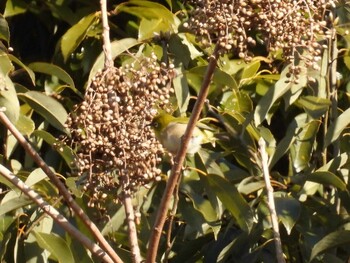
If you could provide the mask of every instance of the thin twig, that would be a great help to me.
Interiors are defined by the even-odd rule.
[[[132,261],[135,263],[140,263],[142,260],[138,242],[136,225],[135,222],[135,218],[134,209],[132,203],[131,195],[125,191],[124,196],[124,201],[123,199],[126,217],[128,228],[128,234],[130,246],[130,248],[132,256]]]
[[[5,112],[0,111],[0,120],[5,126],[13,135],[25,150],[33,159],[36,163],[44,172],[48,176],[51,181],[58,189],[60,193],[63,197],[69,206],[83,222],[87,227],[93,235],[100,245],[108,254],[112,258],[114,262],[123,262],[120,258],[115,252],[103,236],[97,227],[89,218],[84,211],[74,200],[72,196],[63,183],[57,178],[55,174],[30,144],[26,140],[24,137],[18,130],[10,121],[4,113]]]
[[[266,144],[263,138],[259,138],[259,149],[261,157],[264,178],[266,187],[268,203],[268,207],[270,212],[272,227],[274,236],[274,240],[276,249],[276,254],[277,262],[280,263],[286,263],[285,259],[283,255],[282,245],[279,230],[279,225],[275,205],[273,193],[274,191],[270,181],[270,176],[268,166],[268,155],[266,151]]]
[[[103,49],[105,57],[104,66],[105,70],[113,67],[114,65],[111,48],[110,37],[110,28],[108,22],[107,4],[107,0],[102,0],[100,1],[101,9],[102,22],[103,30]]]
[[[23,193],[26,195],[35,203],[58,224],[65,230],[73,237],[79,241],[95,255],[105,262],[113,263],[113,261],[106,252],[103,251],[98,245],[94,243],[88,238],[84,235],[76,228],[61,214],[52,206],[44,200],[41,196],[28,186],[21,180],[12,173],[7,168],[0,164],[0,173]]]
[[[206,99],[208,93],[209,87],[211,81],[217,64],[218,56],[218,46],[216,46],[214,51],[210,59],[204,79],[196,102],[193,109],[192,114],[189,120],[186,131],[182,139],[182,143],[179,149],[175,158],[174,164],[171,171],[158,211],[153,229],[151,234],[147,256],[146,263],[152,263],[156,262],[156,258],[158,250],[161,233],[165,223],[171,199],[176,185],[179,181],[182,165],[185,159],[186,154],[188,145],[194,129],[199,118],[202,109]]]

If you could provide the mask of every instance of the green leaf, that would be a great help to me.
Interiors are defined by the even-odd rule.
[[[180,113],[185,113],[187,110],[190,99],[190,94],[188,84],[186,79],[183,74],[180,74],[174,78],[173,81],[173,85],[175,92],[177,103]],[[178,70],[179,72],[181,71],[179,70]]]
[[[9,212],[26,206],[33,203],[33,201],[26,196],[25,195],[21,195],[16,197],[15,197],[5,202],[2,202],[0,206],[0,216],[1,216]]]
[[[10,39],[10,34],[8,24],[5,18],[0,14],[0,40],[3,40],[7,42],[8,44]]]
[[[9,79],[8,75],[3,75],[1,71],[0,74],[0,108],[3,107],[5,108],[5,114],[14,125],[18,121],[20,112],[20,106],[14,85],[10,78]],[[0,65],[2,61],[1,57],[0,56]]]
[[[59,141],[52,135],[46,131],[42,130],[37,130],[32,133],[32,136],[36,136],[43,139],[44,141],[54,148],[58,150],[57,151],[62,157],[70,168],[71,169],[76,169],[75,162],[75,155],[72,149],[67,145]]]
[[[346,164],[348,163],[349,158],[349,154],[346,152],[345,152],[331,160],[326,164],[318,169],[317,171],[328,171],[334,173],[335,173]]]
[[[251,79],[255,77],[259,69],[261,64],[259,60],[254,60],[243,68],[242,76],[241,77],[242,81],[246,81]]]
[[[38,72],[46,74],[51,76],[55,76],[59,79],[69,85],[68,86],[68,87],[78,94],[79,93],[75,86],[73,79],[71,77],[66,71],[59,67],[53,64],[49,63],[40,62],[36,62],[28,65],[29,68],[36,72]]]
[[[140,43],[135,39],[133,38],[125,38],[123,39],[111,42],[112,58],[114,59],[119,55],[130,48]],[[93,65],[89,75],[89,81],[88,86],[90,85],[92,78],[96,75],[99,70],[103,69],[104,65],[104,61],[105,57],[103,51],[98,57]]]
[[[331,104],[330,100],[313,96],[302,96],[297,102],[298,105],[302,106],[307,114],[314,119],[318,119],[324,114],[325,114]]]
[[[286,229],[288,234],[290,234],[293,228],[298,220],[300,216],[301,210],[301,206],[299,201],[292,197],[285,196],[287,197],[277,197],[275,198],[276,210],[278,217],[279,218]]]
[[[35,129],[35,125],[34,121],[30,118],[22,114],[20,114],[18,119],[16,123],[15,122],[15,127],[19,130],[21,134],[26,136],[30,136],[31,134]]]
[[[328,250],[341,246],[345,245],[349,245],[350,241],[350,230],[340,230],[331,233],[322,238],[320,241],[315,244],[311,252],[311,254],[310,261],[311,261],[317,256],[322,253],[326,252]]]
[[[20,0],[7,0],[5,9],[4,13],[4,17],[8,17],[24,13],[27,11],[28,3],[27,5],[26,1]]]
[[[274,87],[269,89],[265,95],[261,98],[257,105],[254,113],[254,117],[255,125],[258,126],[265,120],[267,116],[269,111],[276,101],[282,97],[288,90],[295,89],[299,89],[304,87],[306,83],[303,82],[305,81],[300,81],[300,82],[296,84],[293,82],[286,76],[289,71],[289,67],[287,67],[282,71],[281,76],[281,78],[276,82]]]
[[[238,90],[231,90],[233,91],[225,92],[222,99],[220,103],[222,108],[225,112],[233,112],[246,113],[250,113],[253,109],[253,104],[251,99],[247,93],[241,92]]]
[[[216,194],[226,208],[230,211],[232,215],[236,220],[238,224],[243,230],[248,232],[251,230],[254,220],[252,211],[250,207],[244,199],[237,190],[236,187],[224,178],[218,175],[212,174],[208,174],[207,178],[212,189]]]
[[[350,121],[350,108],[349,108],[345,111],[330,125],[326,134],[325,140],[323,148],[324,149],[327,147],[336,140],[337,140],[345,128],[349,125]]]
[[[64,127],[67,117],[67,113],[63,106],[56,100],[40,92],[36,91],[31,91],[24,93],[19,93],[18,96],[21,100],[25,102],[34,110],[47,120],[52,126],[65,133],[67,133],[66,128]]]
[[[346,190],[346,184],[338,177],[334,174],[330,172],[326,171],[317,171],[307,176],[306,175],[306,180],[321,184],[327,185],[331,185],[343,191]]]
[[[303,124],[301,123],[302,126],[299,126],[301,129],[299,133],[296,137],[296,139],[290,149],[293,165],[296,171],[299,172],[303,170],[309,166],[309,162],[311,158],[311,154],[313,150],[315,141],[316,135],[321,123],[317,120],[309,121],[305,117],[306,114],[302,114],[298,116],[301,120],[305,118],[305,123]]]
[[[47,176],[43,171],[41,168],[38,168],[36,169],[30,173],[30,174],[27,178],[25,182],[26,185],[30,187],[34,185],[42,180],[46,179],[47,177]]]
[[[49,251],[55,258],[59,262],[70,263],[74,263],[75,261],[72,253],[66,241],[57,235],[52,233],[50,234],[34,231],[32,232],[35,236],[40,247],[41,247]]]
[[[124,207],[122,207],[118,209],[118,210],[112,217],[104,227],[101,232],[104,236],[105,235],[118,231],[121,226],[125,223],[125,211]]]
[[[180,24],[180,21],[175,14],[174,14],[163,5],[152,1],[131,0],[129,1],[118,5],[115,11],[118,12],[126,12],[142,19],[139,28],[139,41],[154,37],[154,33],[160,34],[163,32],[177,33],[177,29]]]
[[[84,17],[76,24],[69,29],[62,37],[61,44],[61,48],[64,59],[65,62],[71,54],[80,44],[84,39],[89,29],[94,23],[98,21],[99,17],[96,12],[91,14]]]
[[[35,75],[33,71],[21,61],[18,58],[11,54],[8,54],[8,56],[11,60],[12,61],[21,67],[26,71],[29,76],[31,80],[33,85],[35,84]]]

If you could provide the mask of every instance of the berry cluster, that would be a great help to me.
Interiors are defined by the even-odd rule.
[[[194,7],[189,21],[183,24],[197,36],[197,40],[205,46],[209,46],[213,43],[217,43],[221,46],[220,53],[226,53],[234,49],[238,56],[248,62],[251,60],[254,54],[253,50],[258,39],[264,43],[269,51],[273,52],[282,49],[284,56],[288,62],[295,62],[295,59],[301,59],[305,61],[307,66],[318,68],[317,62],[320,58],[322,47],[317,41],[317,36],[326,32],[326,26],[325,15],[329,7],[334,6],[334,0],[235,0],[197,0],[195,1],[190,1]],[[294,67],[293,74],[297,74],[300,69]],[[307,50],[306,55],[302,55],[302,50]]]
[[[132,64],[119,68],[109,69],[98,73],[93,79],[91,84],[87,89],[83,102],[74,109],[66,124],[71,133],[71,144],[76,148],[78,160],[79,174],[88,178],[84,187],[91,197],[91,205],[100,204],[102,200],[108,196],[113,196],[117,199],[116,191],[121,186],[124,191],[133,191],[137,186],[146,184],[153,180],[160,179],[161,170],[157,167],[161,160],[160,156],[163,152],[162,146],[154,136],[149,124],[156,113],[156,108],[164,108],[169,102],[170,95],[174,92],[171,83],[174,73],[173,66],[168,67],[163,63],[159,66],[156,56],[152,55],[151,57],[137,60]]]

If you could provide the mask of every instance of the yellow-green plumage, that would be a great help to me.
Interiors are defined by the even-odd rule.
[[[161,142],[165,149],[174,154],[177,152],[181,144],[181,139],[185,132],[187,125],[189,119],[184,117],[177,118],[173,116],[166,113],[162,112],[155,117],[150,125],[153,129],[158,140]],[[190,141],[188,146],[187,153],[192,154],[198,152],[201,147],[201,144],[209,142],[208,134],[203,132],[197,127],[195,127]]]

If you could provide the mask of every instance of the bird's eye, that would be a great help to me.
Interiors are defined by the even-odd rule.
[[[158,122],[153,122],[152,125],[154,128],[158,128],[159,124]]]

